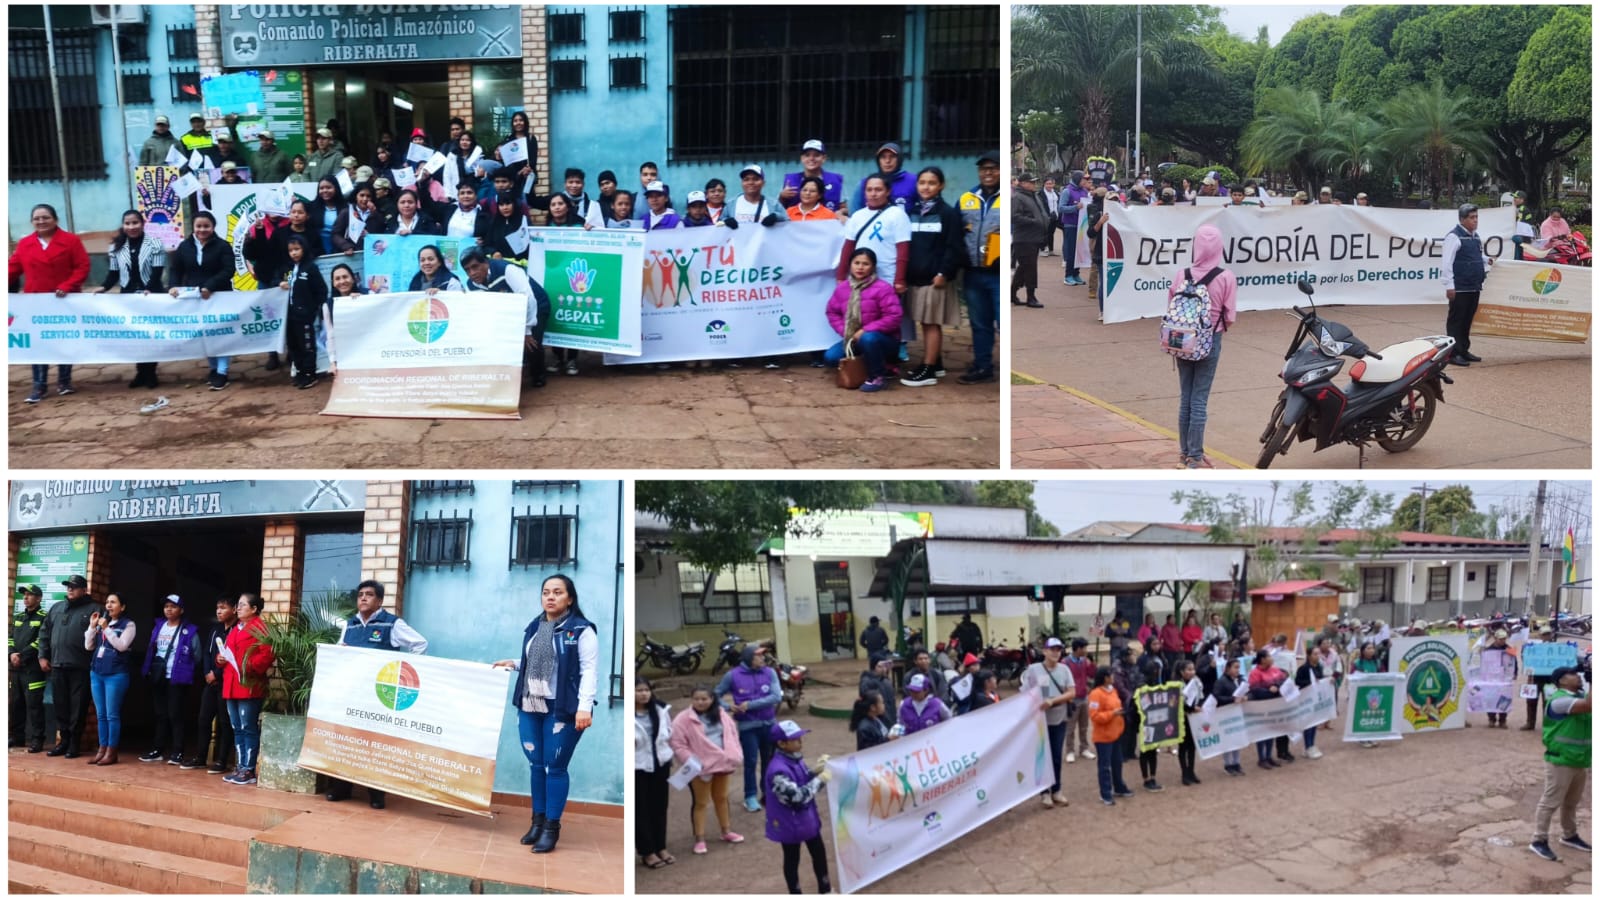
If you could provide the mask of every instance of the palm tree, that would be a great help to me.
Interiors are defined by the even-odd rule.
[[[1245,130],[1240,140],[1241,158],[1248,174],[1255,175],[1269,170],[1286,171],[1296,185],[1307,186],[1312,194],[1327,165],[1317,155],[1332,143],[1330,136],[1334,123],[1345,111],[1341,104],[1324,102],[1315,90],[1280,85],[1263,96],[1259,115]]]
[[[1136,6],[1061,5],[1057,6],[1016,6],[1013,15],[1013,104],[1018,108],[1061,108],[1082,127],[1084,153],[1105,153],[1111,150],[1110,129],[1114,113],[1133,89],[1136,65]],[[1179,78],[1211,83],[1216,77],[1202,48],[1189,37],[1167,7],[1153,6],[1144,9],[1143,79],[1154,87]]]
[[[1439,78],[1430,83],[1413,85],[1401,91],[1384,106],[1380,114],[1386,126],[1381,139],[1402,170],[1420,171],[1429,187],[1431,198],[1438,200],[1441,190],[1453,194],[1456,169],[1487,163],[1493,159],[1493,146],[1486,132],[1467,112],[1471,99],[1464,92],[1447,91]]]
[[[1341,101],[1335,101],[1322,144],[1312,154],[1313,161],[1338,178],[1352,182],[1367,174],[1380,170],[1386,154],[1382,141],[1383,126],[1365,113],[1344,107]]]

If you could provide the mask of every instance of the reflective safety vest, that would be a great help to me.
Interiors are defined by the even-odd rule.
[[[20,653],[23,658],[23,670],[30,678],[37,677],[37,681],[29,680],[29,689],[43,689],[44,676],[37,666],[39,636],[47,613],[42,607],[30,612],[23,610],[14,612],[8,635],[8,653]]]
[[[1583,698],[1577,694],[1556,688],[1547,704],[1543,730],[1543,741],[1546,748],[1545,760],[1555,765],[1588,769],[1591,765],[1592,717],[1589,713],[1568,714],[1559,717],[1551,714],[1550,703],[1563,697]]]

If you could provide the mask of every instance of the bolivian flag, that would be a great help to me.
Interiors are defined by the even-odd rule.
[[[1564,564],[1564,583],[1571,584],[1576,581],[1575,558],[1574,548],[1575,544],[1573,531],[1570,527],[1566,533],[1563,541],[1562,556]]]

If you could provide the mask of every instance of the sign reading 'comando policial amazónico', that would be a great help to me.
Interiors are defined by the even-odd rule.
[[[446,5],[233,4],[222,8],[220,23],[224,67],[310,66],[365,61],[414,60],[510,59],[521,58],[520,6],[499,4]]]

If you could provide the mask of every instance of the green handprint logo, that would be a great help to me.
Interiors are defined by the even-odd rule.
[[[596,273],[590,268],[586,259],[580,257],[570,262],[566,269],[569,285],[573,292],[580,295],[587,293],[595,281]]]

